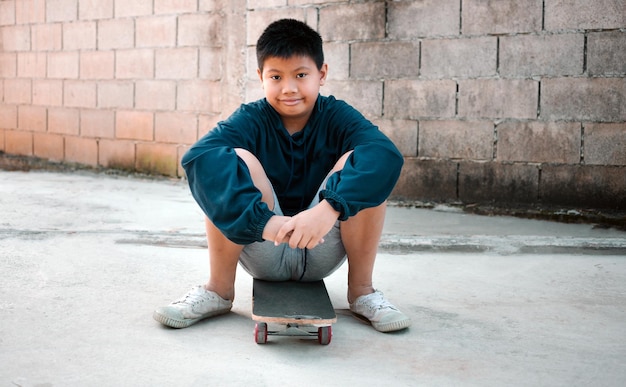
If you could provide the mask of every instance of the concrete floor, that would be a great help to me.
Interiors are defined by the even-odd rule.
[[[445,207],[438,210],[390,208],[376,268],[375,285],[414,320],[411,329],[393,334],[380,334],[347,312],[345,265],[325,281],[338,315],[331,345],[319,346],[316,341],[272,336],[268,345],[254,344],[251,311],[251,279],[244,271],[239,272],[233,313],[180,330],[162,327],[150,317],[155,307],[165,305],[207,279],[208,266],[201,213],[183,181],[158,181],[84,173],[0,172],[0,386],[263,386],[292,385],[307,386],[382,385],[405,386],[622,386],[626,384],[626,233],[614,230],[514,218],[473,216]]]

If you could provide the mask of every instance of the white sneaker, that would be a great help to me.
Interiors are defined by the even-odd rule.
[[[409,317],[405,315],[387,300],[384,297],[383,293],[379,291],[375,291],[374,293],[361,296],[356,299],[355,302],[350,304],[350,310],[355,314],[368,320],[377,331],[384,332],[388,332],[400,330],[407,328],[411,325],[411,321]]]
[[[180,299],[167,306],[157,308],[152,315],[154,319],[164,325],[175,328],[185,328],[201,320],[209,317],[227,313],[232,309],[232,301],[223,299],[215,292],[206,290],[203,286],[197,286]]]

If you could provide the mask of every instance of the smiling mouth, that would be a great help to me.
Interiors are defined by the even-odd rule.
[[[289,106],[295,105],[301,102],[301,99],[284,99],[280,101],[282,102],[282,103]]]

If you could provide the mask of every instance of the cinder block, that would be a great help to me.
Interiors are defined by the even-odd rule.
[[[198,76],[198,64],[199,60],[198,49],[189,47],[190,48],[181,48],[157,49],[155,55],[156,59],[155,70],[155,77],[159,79],[171,79],[175,80],[182,79],[192,79]],[[216,69],[210,69],[214,71]]]
[[[26,51],[30,50],[31,44],[30,29],[30,25],[16,25],[14,26],[8,26],[0,27],[0,46],[5,52],[20,51]]]
[[[500,37],[500,75],[507,77],[521,77],[538,76],[579,75],[583,73],[584,50],[584,34],[558,34],[556,35],[521,35]]]
[[[136,47],[172,47],[176,45],[176,35],[177,29],[175,16],[160,16],[158,17],[144,17],[136,19]]]
[[[33,156],[55,161],[62,161],[64,157],[64,137],[60,135],[44,133],[33,133]]]
[[[17,128],[24,131],[35,132],[47,132],[47,109],[44,107],[28,105],[23,105],[18,107],[18,117]]]
[[[435,121],[420,121],[419,134],[419,141],[418,156],[422,157],[452,159],[489,160],[493,159],[494,127],[493,121],[471,121],[437,120]]]
[[[575,30],[602,29],[623,28],[626,24],[626,16],[624,0],[597,0],[593,1],[583,0],[552,0],[545,2],[545,30]]]
[[[223,60],[224,56],[224,48],[216,47],[199,48],[199,78],[214,81],[218,81],[222,79],[224,72]],[[157,64],[157,78],[159,73],[158,62]],[[255,72],[256,66],[250,70]],[[228,61],[228,65],[230,66],[232,62]],[[157,53],[157,60],[158,58],[158,51]]]
[[[16,76],[17,72],[17,53],[10,53],[0,52],[0,78],[11,78]]]
[[[78,78],[79,70],[79,61],[78,52],[48,52],[47,67],[47,72],[48,78],[69,79],[74,79]]]
[[[263,32],[269,24],[280,19],[286,18],[290,18],[306,22],[306,16],[304,8],[286,8],[259,9],[255,9],[247,12],[246,23],[246,41],[248,46],[254,46]],[[311,25],[312,28],[317,30],[316,25]]]
[[[416,78],[419,73],[419,64],[420,50],[418,42],[365,42],[351,44],[351,49],[350,74],[351,78],[379,79],[384,78]]]
[[[8,130],[4,130],[5,153],[16,155],[32,156],[33,152],[33,137],[31,132],[24,131]]]
[[[456,0],[425,0],[421,1],[395,1],[387,3],[387,26],[390,39],[410,39],[423,37],[442,36],[457,36],[460,32],[460,2]]]
[[[585,208],[602,208],[622,210],[626,208],[626,168],[622,167],[593,166],[581,165],[543,165],[541,178],[540,195],[541,201],[548,204],[581,206]]]
[[[539,166],[523,164],[508,164],[493,162],[478,162],[462,161],[459,165],[459,199],[465,203],[484,203],[488,202],[511,203],[537,203],[538,195],[539,173]]]
[[[185,154],[190,148],[190,146],[184,145],[179,145],[177,148],[177,176],[182,178],[186,177],[186,174],[183,167],[182,166],[182,158]]]
[[[122,140],[116,139],[117,140],[100,139],[98,142],[98,164],[106,168],[112,168],[126,170],[134,170],[135,166],[135,142],[133,141]]]
[[[288,0],[247,0],[247,7],[250,9],[268,8],[272,8],[286,6],[288,2]],[[316,3],[315,0],[290,0],[290,5],[300,5]],[[322,2],[319,0],[316,2]]]
[[[384,110],[384,114],[386,118],[395,119],[410,119],[427,118],[431,117],[435,118],[454,117],[455,113],[456,89],[456,82],[452,80],[391,80],[385,81]]]
[[[169,144],[141,143],[136,144],[136,169],[141,172],[171,176],[176,176],[178,169],[178,152],[177,145]]]
[[[16,105],[0,104],[0,128],[5,129],[16,129],[18,124],[18,110]]]
[[[12,79],[4,79],[4,103],[23,104],[30,104],[32,100],[32,90],[31,86],[32,82],[30,79],[20,78],[16,78]]]
[[[117,49],[123,49],[132,48],[134,45],[134,38],[135,34],[134,25],[134,20],[130,18],[124,18],[120,19],[101,20],[97,22],[98,34],[98,50]]]
[[[207,113],[221,111],[220,100],[220,96],[222,85],[218,82],[199,80],[183,81],[178,84],[177,107],[177,111],[191,111]]]
[[[62,46],[62,23],[55,23],[53,24],[40,24],[31,26],[31,45],[33,51],[52,51],[61,50]]]
[[[376,118],[382,116],[382,107],[383,85],[382,81],[344,81],[334,80],[325,84],[320,91],[322,95],[332,95],[337,98],[345,101],[356,109],[365,116],[371,118]]]
[[[179,16],[178,21],[178,46],[200,46],[219,47],[223,45],[224,33],[222,26],[223,20],[220,14],[189,14]]]
[[[470,0],[468,1],[463,1],[462,12],[462,24],[461,29],[463,35],[497,34],[511,33],[525,33],[541,31],[542,25],[543,0],[525,0],[509,1],[487,0]]]
[[[347,4],[329,5],[320,9],[319,14],[319,33],[325,41],[339,41],[368,40],[381,39],[385,37],[385,29],[386,25],[385,14],[385,2],[367,2],[363,3],[353,3]]]
[[[77,20],[78,14],[78,0],[46,0],[46,20],[48,23],[53,22],[64,22]]]
[[[328,70],[327,79],[331,81],[334,80],[344,80],[349,78],[350,64],[350,45],[347,43],[331,42],[324,44],[324,51],[325,61],[328,65]],[[255,65],[254,65],[253,69],[257,69],[256,62],[256,58],[253,57]],[[255,76],[251,79],[258,79],[255,72],[251,75]]]
[[[49,106],[62,106],[63,102],[63,80],[51,80],[43,79],[41,80],[33,80],[32,91],[32,102],[34,105]]]
[[[46,78],[47,66],[47,57],[46,53],[38,52],[21,52],[17,54],[17,76],[25,78]],[[0,66],[2,66],[1,62]]]
[[[139,49],[137,50],[121,50],[116,52],[116,79],[137,79],[154,78],[154,52],[150,49]]]
[[[96,84],[97,83],[85,81],[64,81],[64,105],[69,107],[96,108],[97,97]]]
[[[198,117],[198,139],[206,134],[211,130],[216,127],[218,122],[223,118],[218,114],[199,114]]]
[[[98,166],[98,144],[96,139],[85,138],[81,137],[67,136],[65,139],[65,153],[64,160],[92,166]]]
[[[152,112],[134,111],[130,111],[120,110],[122,111],[117,111],[115,125],[116,126],[115,133],[117,139],[127,139],[153,141],[154,137],[154,120]]]
[[[155,141],[158,142],[165,143],[186,144],[191,145],[197,141],[198,125],[198,120],[196,115],[192,114],[173,112],[161,112],[155,114]]]
[[[498,125],[497,130],[498,135],[497,156],[497,161],[514,161],[540,163],[542,162],[551,163],[579,164],[581,152],[581,123],[533,121],[531,122],[505,122]]]
[[[429,78],[449,78],[454,77],[471,78],[475,77],[492,76],[496,74],[497,56],[497,38],[493,37],[477,37],[479,38],[423,40],[421,50],[421,64],[420,75]]]
[[[112,110],[85,109],[80,111],[80,133],[82,137],[99,138],[115,138],[115,112]]]
[[[15,2],[15,24],[31,24],[44,23],[46,20],[46,5],[44,1],[34,0],[20,0]],[[0,9],[0,13],[4,10]]]
[[[48,111],[48,132],[71,135],[79,135],[80,131],[80,114],[78,109],[58,108],[50,108]]]
[[[174,110],[176,102],[176,83],[173,81],[137,81],[135,84],[135,106],[137,109],[150,110]]]
[[[418,134],[418,122],[411,120],[392,120],[380,119],[378,120],[373,120],[373,123],[378,126],[381,132],[391,139],[403,156],[408,157],[416,157],[418,154],[417,150]]]
[[[626,31],[608,31],[604,32],[590,32],[588,36],[587,47],[587,70],[590,75],[626,75]]]
[[[153,12],[153,0],[135,0],[131,1],[123,0],[114,0],[114,5],[115,17],[118,18],[133,16],[140,16],[151,15]]]
[[[65,23],[63,25],[63,50],[92,50],[96,48],[96,22],[92,21],[81,21],[83,22]]]
[[[98,108],[120,108],[125,109],[134,107],[134,85],[132,82],[114,81],[103,81],[98,83],[97,94],[98,92]]]
[[[459,80],[458,113],[459,117],[484,118],[507,118],[528,119],[537,118],[538,94],[538,82],[531,80],[478,79],[477,79],[475,80]]]
[[[198,4],[197,0],[154,0],[154,14],[168,14],[189,13],[197,11]]]
[[[541,118],[546,120],[591,121],[610,121],[617,122],[626,120],[626,78],[549,78],[541,80]]]
[[[0,1],[0,26],[11,25],[16,24],[16,20],[15,9],[16,6],[15,1]]]
[[[109,19],[113,17],[114,5],[114,0],[79,0],[79,19],[84,20]]]
[[[48,23],[53,22],[66,22],[76,20],[78,17],[78,0],[46,0],[46,20]]]
[[[111,79],[114,77],[115,61],[115,55],[114,51],[86,51],[84,52],[80,52],[79,56],[80,66],[80,78],[83,79],[95,80],[104,79]]]
[[[453,201],[457,199],[456,189],[457,183],[457,163],[452,161],[440,160],[431,160],[415,158],[406,158],[397,184],[391,194],[391,198],[396,199],[435,201]]]
[[[586,123],[584,126],[584,158],[585,164],[592,165],[605,165],[626,166],[626,123],[622,122],[620,123]]]

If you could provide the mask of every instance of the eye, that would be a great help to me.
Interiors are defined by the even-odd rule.
[[[300,73],[296,75],[296,78],[304,78],[309,74],[305,73]]]
[[[270,79],[275,80],[280,80],[280,76],[278,75],[273,75],[269,77]]]

